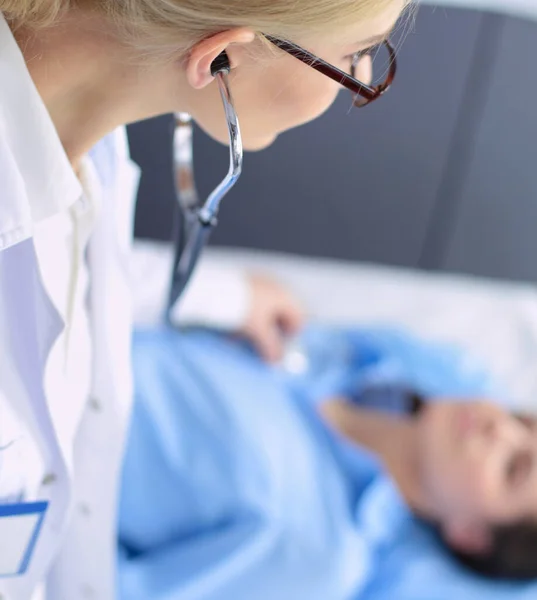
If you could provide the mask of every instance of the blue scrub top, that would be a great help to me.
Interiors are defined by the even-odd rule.
[[[313,349],[347,344],[351,352],[297,377],[262,363],[247,346],[218,335],[200,331],[181,333],[163,329],[136,333],[133,357],[136,397],[123,473],[119,521],[120,543],[119,596],[126,599],[283,600],[340,600],[357,597],[371,576],[375,559],[390,533],[390,518],[371,518],[371,506],[379,507],[379,488],[391,499],[386,504],[397,519],[411,518],[373,456],[330,432],[317,416],[316,404],[331,394],[342,393],[360,398],[359,389],[386,380],[434,394],[436,386],[444,392],[449,379],[445,351],[440,362],[432,363],[430,348],[419,357],[419,345],[409,344],[407,338],[389,332],[348,332],[318,328],[309,330],[303,341]],[[474,380],[482,392],[484,387],[481,375]],[[414,368],[426,362],[428,369]],[[384,479],[383,487],[372,484]]]

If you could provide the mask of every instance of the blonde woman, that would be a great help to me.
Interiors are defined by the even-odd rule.
[[[171,111],[185,111],[217,140],[226,141],[226,125],[215,75],[227,70],[247,150],[268,146],[280,132],[315,118],[328,108],[343,85],[352,91],[358,105],[374,100],[388,86],[368,87],[372,69],[368,49],[384,41],[404,8],[404,0],[97,0],[0,0],[0,596],[14,600],[36,597],[58,600],[114,598],[117,483],[131,398],[130,347],[132,283],[127,271],[131,260],[132,221],[138,172],[129,159],[123,124]],[[269,357],[279,353],[274,334],[278,322],[295,329],[300,321],[299,309],[278,287],[256,278],[201,272],[185,299],[185,313],[196,319],[202,318],[247,333]],[[141,300],[147,314],[161,315],[165,285],[145,254],[145,277],[138,277],[134,297],[136,309]],[[262,318],[252,309],[254,296],[268,292],[269,316]],[[233,298],[234,315],[222,310],[222,297]]]

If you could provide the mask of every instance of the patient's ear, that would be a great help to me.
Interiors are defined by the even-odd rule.
[[[491,533],[489,528],[480,524],[461,521],[454,521],[443,526],[442,531],[445,542],[453,549],[460,552],[472,554],[484,554],[489,550],[493,542]]]

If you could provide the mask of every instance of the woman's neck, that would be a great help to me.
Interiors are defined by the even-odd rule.
[[[133,60],[132,51],[119,38],[104,18],[73,9],[54,27],[33,31],[18,27],[14,32],[32,78],[50,114],[68,157],[74,165],[100,139],[120,125],[175,110],[189,110],[176,105],[177,98],[183,96],[181,90],[185,80],[178,62],[159,65],[141,66]]]
[[[402,496],[413,509],[423,512],[429,511],[421,492],[419,468],[419,450],[416,443],[415,420],[409,416],[395,416],[379,411],[361,408],[343,398],[333,398],[321,405],[321,413],[326,422],[351,442],[369,450],[381,460],[396,484]]]

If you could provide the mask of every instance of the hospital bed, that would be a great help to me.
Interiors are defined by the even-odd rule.
[[[240,266],[247,270],[269,274],[281,281],[303,300],[310,319],[333,324],[392,327],[411,332],[426,340],[458,345],[467,350],[462,369],[468,369],[468,382],[485,364],[492,372],[508,394],[519,410],[537,412],[537,290],[531,285],[497,282],[461,276],[421,273],[411,270],[325,259],[294,257],[278,253],[236,249],[210,249],[203,258],[212,267]],[[356,596],[349,600],[498,600],[534,600],[537,595],[537,582],[523,583],[499,582],[480,578],[460,568],[438,542],[431,531],[409,518],[390,482],[382,476],[369,485],[357,508],[355,529],[365,552],[358,556],[348,548],[346,572],[349,577],[360,574],[356,582]],[[205,373],[209,381],[198,389],[218,389],[224,380],[228,389],[245,391],[246,402],[240,405],[240,412],[254,429],[267,422],[283,425],[287,417],[275,409],[277,396],[256,392],[259,403],[252,403],[246,377],[216,355],[216,362]],[[197,386],[182,388],[175,379],[149,367],[148,374],[155,373],[144,380],[140,375],[151,361],[149,355],[141,353],[139,345],[137,374],[146,398],[151,398],[155,390],[171,394],[173,407],[187,406],[189,415],[193,406],[217,405],[217,422],[221,422],[222,413],[217,393],[212,399],[198,396]],[[177,347],[165,357],[181,381],[188,381],[181,369],[195,369],[196,361],[183,361]],[[182,440],[185,449],[195,447],[195,427],[186,427],[168,436],[163,427],[162,439]],[[302,585],[310,590],[307,571],[293,581],[293,593],[282,590],[281,598],[308,598],[295,593]],[[175,570],[165,560],[160,574],[171,588],[181,585]],[[209,598],[250,598],[237,573],[239,595],[212,594]],[[132,569],[126,568],[125,586],[136,586],[136,563]],[[139,473],[144,458],[136,455],[130,473]],[[218,427],[199,430],[210,431],[215,440],[221,440]],[[280,437],[271,444],[264,436],[266,447],[279,447]],[[210,438],[202,438],[202,448],[211,448]],[[149,342],[149,348],[162,358],[161,350]],[[158,410],[160,417],[148,427],[152,432],[164,413]],[[169,454],[181,464],[181,452]],[[192,393],[182,397],[178,390],[190,389]],[[327,579],[334,586],[345,579]],[[269,463],[279,473],[277,459]],[[142,495],[135,491],[130,497],[138,500]],[[153,478],[156,470],[150,463],[149,470]],[[146,573],[141,581],[154,581]],[[276,597],[268,593],[262,597],[272,600]],[[467,375],[457,370],[462,381]],[[219,375],[213,381],[208,372]],[[136,512],[132,522],[140,523]],[[271,407],[266,414],[260,406]],[[201,351],[211,353],[210,345]],[[296,453],[303,460],[308,454]],[[151,506],[143,499],[142,506]]]
[[[209,250],[205,259],[212,263],[225,265],[234,264],[272,275],[284,283],[302,299],[311,317],[328,323],[395,325],[430,340],[459,345],[467,349],[477,364],[486,365],[508,389],[519,408],[537,412],[537,289],[532,285],[511,283],[444,274],[426,274],[413,270],[325,259],[298,257],[275,253],[222,248]]]
[[[240,265],[245,268],[270,274],[282,281],[304,301],[311,318],[331,323],[373,325],[390,325],[407,330],[432,341],[459,345],[468,350],[470,356],[467,367],[471,370],[485,364],[507,388],[519,410],[537,412],[537,289],[533,286],[443,274],[426,274],[413,270],[314,258],[292,257],[283,254],[235,249],[211,249],[205,259],[216,265]],[[372,527],[377,519],[388,524],[393,533],[384,547],[380,569],[367,588],[352,600],[482,600],[533,600],[537,593],[537,584],[516,584],[483,580],[463,571],[446,555],[430,532],[415,523],[404,521],[380,483],[372,488],[371,512],[367,521]]]

